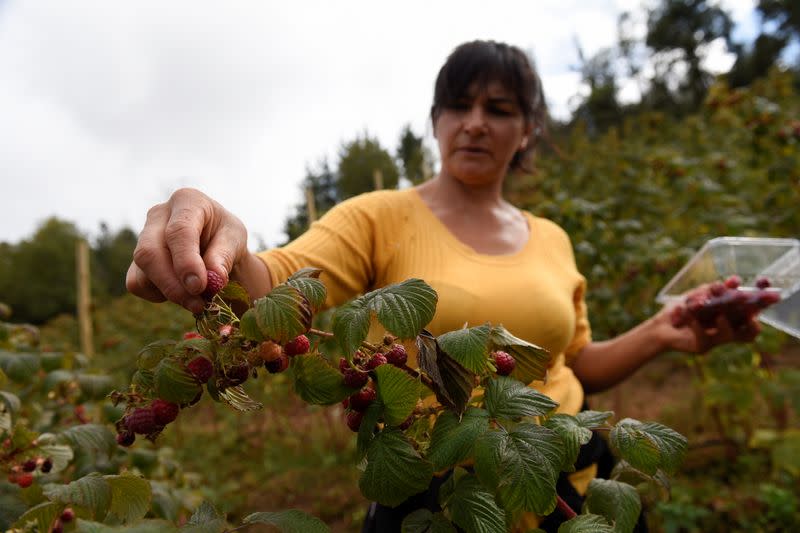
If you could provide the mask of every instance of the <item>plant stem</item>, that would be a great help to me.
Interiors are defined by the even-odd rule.
[[[400,368],[405,371],[410,375],[416,379],[420,379],[424,385],[426,385],[429,389],[434,390],[434,385],[432,380],[427,376],[407,366],[408,365],[404,365]]]
[[[334,338],[335,335],[333,333],[327,332],[313,328],[309,328],[308,333],[310,334],[326,338]],[[373,344],[366,341],[362,341],[360,345],[365,348],[372,352],[376,352],[380,349],[378,346]]]
[[[556,493],[557,503],[557,509],[565,516],[567,520],[577,517],[577,513]]]

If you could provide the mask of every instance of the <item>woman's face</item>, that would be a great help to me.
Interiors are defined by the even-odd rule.
[[[483,185],[500,181],[505,177],[510,163],[517,151],[526,147],[532,126],[527,123],[514,94],[498,82],[492,81],[481,91],[475,83],[464,99],[442,109],[434,125],[434,132],[438,142],[442,164],[441,172],[468,185]]]

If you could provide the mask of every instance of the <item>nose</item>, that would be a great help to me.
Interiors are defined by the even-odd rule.
[[[470,134],[479,134],[485,132],[487,126],[486,115],[484,107],[475,102],[464,116],[464,130]]]

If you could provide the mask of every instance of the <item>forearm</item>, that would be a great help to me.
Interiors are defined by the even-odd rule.
[[[247,292],[251,299],[256,299],[269,293],[272,288],[271,274],[265,262],[253,253],[248,253],[245,257],[236,264],[230,274],[231,279],[241,284]]]

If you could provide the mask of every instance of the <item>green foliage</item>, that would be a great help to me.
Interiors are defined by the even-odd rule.
[[[365,133],[363,137],[344,143],[340,150],[339,159],[337,187],[340,199],[343,200],[375,189],[374,172],[378,171],[382,174],[383,187],[389,189],[398,187],[399,172],[395,162],[389,153],[381,147],[379,141]]]

